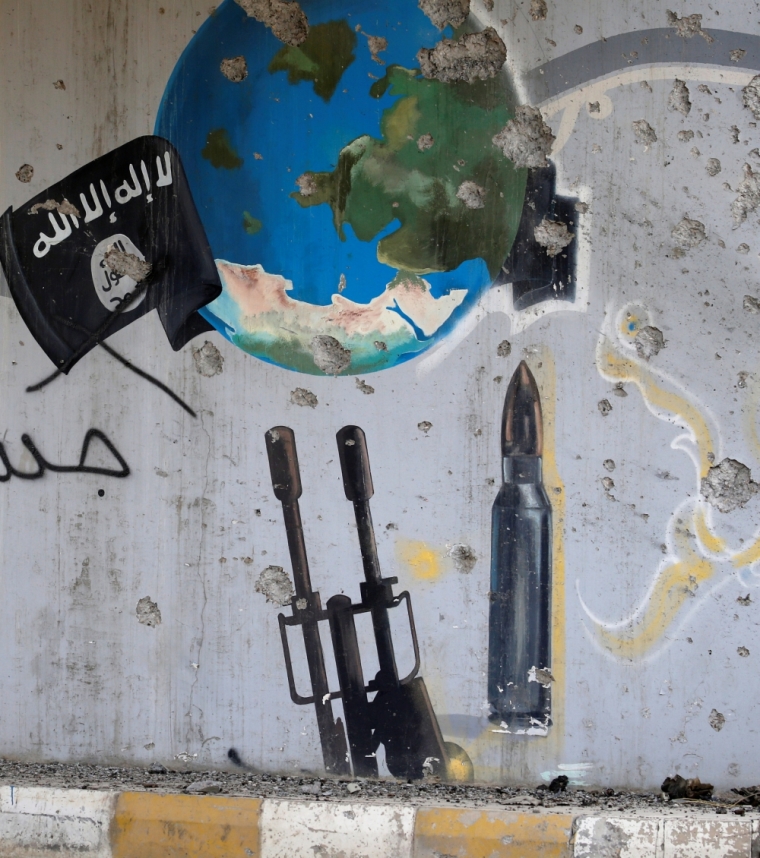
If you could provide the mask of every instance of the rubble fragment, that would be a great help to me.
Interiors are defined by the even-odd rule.
[[[705,499],[723,513],[729,513],[738,508],[743,507],[760,489],[760,484],[753,482],[751,478],[751,471],[746,465],[734,459],[724,458],[719,464],[711,467],[708,473],[701,481],[701,493]]]
[[[308,36],[309,30],[307,17],[295,0],[235,0],[249,16],[263,23],[270,28],[275,36],[286,44],[296,47],[303,43]]]
[[[516,109],[514,118],[508,121],[503,130],[493,137],[493,142],[518,168],[538,168],[547,166],[547,157],[556,138],[544,120],[540,110],[529,105],[522,105]]]
[[[737,189],[738,195],[731,205],[731,211],[735,229],[746,220],[747,215],[755,211],[760,203],[760,172],[753,171],[750,165],[745,163],[743,167],[743,178]]]
[[[680,17],[668,9],[666,13],[668,24],[674,28],[678,36],[685,38],[692,38],[697,35],[702,36],[709,44],[714,41],[713,37],[704,31],[701,26],[702,14],[696,13]]]
[[[686,779],[677,774],[672,777],[667,777],[661,785],[662,792],[666,794],[670,800],[686,798],[708,800],[711,798],[714,788],[712,784],[706,783],[702,783],[699,778]]]
[[[571,243],[575,234],[569,231],[566,224],[556,221],[552,221],[544,217],[540,223],[534,228],[534,238],[539,245],[545,248],[547,256],[551,257],[555,257],[566,247]]]
[[[439,30],[443,30],[448,24],[455,29],[463,25],[469,15],[470,7],[470,0],[419,0],[418,5],[423,12]]]
[[[424,78],[438,80],[445,83],[459,81],[472,82],[479,79],[483,80],[496,77],[506,61],[506,47],[494,28],[490,27],[478,33],[468,33],[455,40],[443,39],[433,48],[422,48],[416,55]]]
[[[688,87],[684,81],[676,78],[672,89],[668,97],[667,105],[669,110],[678,112],[687,117],[692,107]]]

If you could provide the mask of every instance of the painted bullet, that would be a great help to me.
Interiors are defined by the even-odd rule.
[[[492,544],[489,625],[488,696],[491,721],[504,724],[512,732],[544,734],[551,723],[551,660],[552,510],[542,479],[543,425],[539,392],[534,378],[525,362],[521,362],[510,381],[503,410],[501,439],[504,482],[492,508]]]

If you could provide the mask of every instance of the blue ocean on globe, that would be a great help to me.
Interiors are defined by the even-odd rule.
[[[154,133],[171,141],[178,150],[222,280],[223,294],[200,312],[223,335],[253,356],[299,372],[334,375],[365,373],[393,366],[417,355],[445,336],[491,283],[509,251],[519,224],[526,177],[492,144],[492,138],[513,115],[515,100],[505,72],[490,81],[446,83],[421,77],[417,51],[480,26],[470,18],[462,31],[438,30],[413,0],[308,0],[300,4],[308,18],[310,36],[300,46],[286,45],[234,0],[225,0],[207,19],[177,62],[160,106]],[[467,184],[477,184],[484,202],[462,202]],[[225,60],[238,74],[224,73]]]

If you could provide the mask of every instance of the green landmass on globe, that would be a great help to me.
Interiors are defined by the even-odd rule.
[[[302,81],[309,81],[313,83],[315,93],[328,102],[332,97],[344,72],[354,60],[357,37],[345,19],[312,26],[307,39],[299,46],[286,45],[274,56],[268,68],[271,73],[287,71],[289,84],[297,84]]]
[[[383,113],[381,122],[382,140],[362,135],[341,150],[335,171],[309,173],[293,196],[303,208],[327,203],[332,208],[334,226],[340,238],[345,241],[344,224],[350,224],[358,240],[371,241],[396,219],[402,226],[377,242],[377,259],[392,268],[421,275],[455,269],[466,260],[482,258],[494,278],[507,255],[519,225],[521,210],[510,201],[523,195],[527,171],[517,169],[492,146],[491,139],[513,115],[504,101],[504,87],[495,80],[444,84],[418,77],[419,71],[391,65],[384,77],[373,84],[369,94],[378,99],[387,93],[401,97]],[[457,194],[469,182],[481,190],[469,204]]]

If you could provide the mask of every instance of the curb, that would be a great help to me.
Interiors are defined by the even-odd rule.
[[[499,808],[414,806],[363,802],[208,796],[2,786],[0,790],[0,855],[4,858],[41,858],[54,852],[59,858],[323,858],[587,858],[613,856],[619,858],[752,858],[760,847],[760,820],[718,817],[712,812],[667,811],[659,814],[635,812],[605,815],[538,809],[527,812]]]

